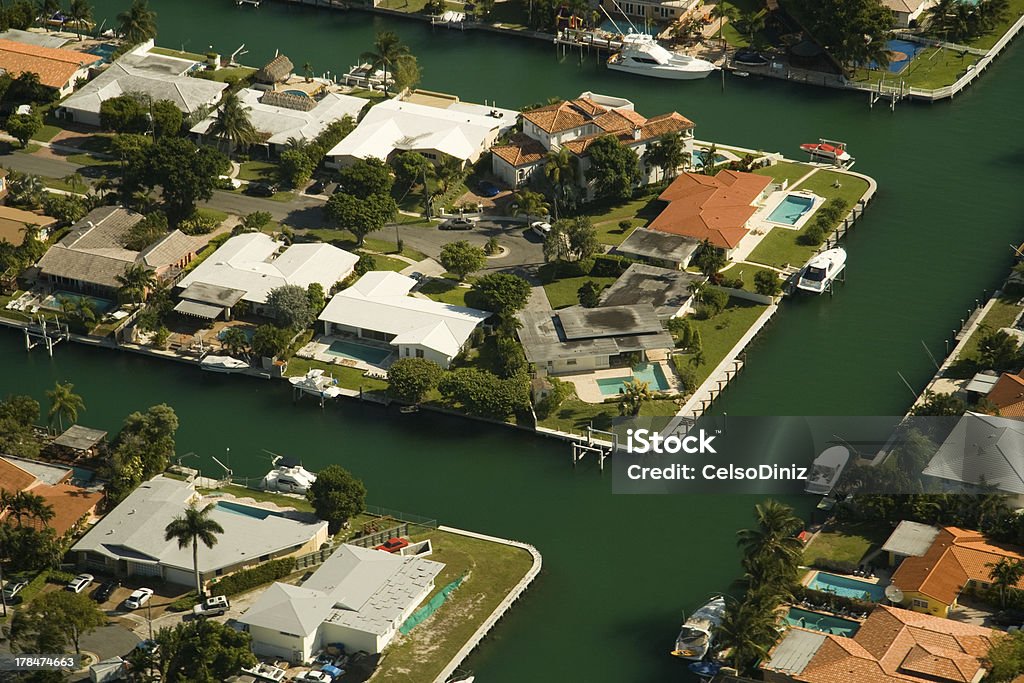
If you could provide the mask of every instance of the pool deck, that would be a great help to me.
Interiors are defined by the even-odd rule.
[[[557,375],[558,379],[572,383],[575,387],[578,398],[584,402],[597,404],[615,396],[615,394],[603,394],[596,380],[623,378],[632,374],[632,369],[627,367],[617,367],[567,375]],[[664,393],[682,393],[684,390],[671,364],[668,354],[663,353],[659,356],[655,353],[651,353],[650,362],[660,365],[666,379],[670,386]]]
[[[322,336],[314,339],[301,348],[296,355],[302,358],[314,359],[324,363],[354,368],[366,371],[375,371],[386,370],[396,358],[392,348],[392,355],[385,359],[379,364],[373,364],[366,361],[347,358],[329,352],[330,346],[336,341],[343,341],[358,344],[383,351],[388,350],[383,347],[372,346],[361,341],[356,341],[350,338],[331,336]]]
[[[814,569],[810,569],[800,582],[806,588],[818,575],[823,573],[854,581],[875,585],[884,589],[890,584],[890,574],[887,570],[881,569],[875,569],[876,576],[872,578],[844,574],[837,572]]]

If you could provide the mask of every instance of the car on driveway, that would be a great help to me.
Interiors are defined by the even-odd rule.
[[[456,217],[448,219],[439,225],[439,229],[444,230],[471,230],[473,227],[473,222],[468,219],[460,217]]]
[[[497,196],[501,191],[499,187],[490,181],[485,180],[478,182],[476,189],[476,193],[480,196],[487,198],[491,198]]]
[[[305,190],[306,194],[317,195],[324,194],[327,185],[327,181],[323,179],[319,179],[313,183]]]
[[[125,601],[125,606],[129,609],[139,609],[147,603],[153,595],[154,591],[148,588],[139,588],[132,593]]]
[[[228,598],[222,595],[209,597],[201,603],[193,606],[193,615],[197,617],[201,617],[220,616],[226,614],[230,606]]]
[[[308,682],[328,682],[333,681],[333,678],[328,672],[311,670],[305,672],[292,680],[305,683]]]
[[[272,197],[278,190],[277,186],[269,183],[250,183],[246,190],[246,194],[259,197]]]
[[[88,587],[93,582],[94,578],[92,575],[83,573],[77,576],[73,579],[65,586],[65,590],[71,592],[80,593]]]
[[[4,587],[2,591],[4,600],[9,604],[27,584],[27,582],[8,582]]]
[[[120,585],[119,581],[109,580],[103,583],[98,587],[93,596],[97,602],[102,603],[110,599],[114,592]]]
[[[530,224],[530,229],[536,234],[542,238],[546,238],[551,230],[551,226],[549,223],[541,221],[535,221]]]

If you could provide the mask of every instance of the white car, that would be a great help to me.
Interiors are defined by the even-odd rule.
[[[65,590],[76,593],[80,593],[88,587],[93,582],[94,578],[92,575],[83,573],[77,576],[66,585]]]
[[[547,237],[551,230],[551,226],[549,223],[541,221],[536,221],[530,224],[530,226],[534,233],[543,238]]]
[[[323,671],[315,671],[311,670],[304,673],[294,679],[295,681],[308,682],[328,682],[333,681],[333,678],[327,673]]]
[[[151,598],[154,593],[153,589],[141,588],[134,591],[125,601],[125,606],[129,609],[137,609],[143,606]]]

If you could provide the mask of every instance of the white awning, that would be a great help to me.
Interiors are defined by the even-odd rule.
[[[213,320],[226,310],[224,307],[215,306],[188,300],[182,300],[175,306],[174,310],[183,314]]]

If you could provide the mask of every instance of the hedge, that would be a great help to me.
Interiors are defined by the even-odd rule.
[[[622,256],[609,254],[598,254],[593,259],[593,266],[588,274],[599,277],[617,277],[623,274],[633,263],[637,263],[637,260]]]
[[[219,580],[211,587],[211,594],[232,596],[272,582],[287,576],[295,571],[295,558],[289,557],[270,561],[253,568],[240,571]]]
[[[856,612],[867,612],[874,608],[875,602],[845,597],[829,592],[814,590],[800,584],[792,590],[792,594],[795,601],[806,600],[813,604],[830,606],[836,609],[841,608]]]
[[[834,573],[851,575],[859,566],[852,562],[840,560],[836,560],[825,558],[818,558],[813,561],[811,566],[818,569]]]

